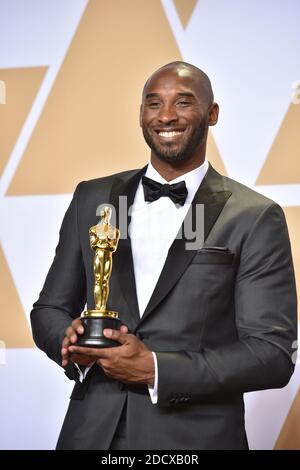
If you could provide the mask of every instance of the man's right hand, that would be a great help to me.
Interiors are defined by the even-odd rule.
[[[78,338],[77,334],[84,334],[84,329],[80,317],[72,321],[71,326],[67,328],[65,333],[66,335],[63,340],[61,353],[62,355],[62,367],[66,367],[69,362],[70,361],[74,362],[79,365],[85,366],[89,366],[93,364],[97,359],[92,357],[81,354],[72,354],[68,351],[68,347],[75,344]]]

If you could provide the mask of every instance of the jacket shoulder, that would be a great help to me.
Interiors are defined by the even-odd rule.
[[[224,188],[230,191],[235,202],[242,207],[255,207],[259,209],[264,209],[271,206],[280,206],[275,201],[262,194],[255,190],[237,181],[226,176],[222,176]]]
[[[141,170],[139,169],[132,169],[134,170],[129,170],[97,178],[89,180],[82,181],[77,185],[85,188],[85,190],[93,190],[94,188],[98,188],[102,186],[110,186],[113,182],[116,179],[120,179],[118,178],[125,179],[129,178],[128,179],[139,171]]]
[[[129,170],[93,179],[89,180],[84,180],[79,182],[75,190],[75,195],[80,192],[80,195],[88,196],[100,191],[105,193],[111,189],[112,185],[115,180],[120,179],[124,180],[129,179],[141,170],[139,169],[132,169],[134,170]]]
[[[285,218],[281,206],[273,200],[267,197],[255,190],[233,179],[218,173],[215,169],[211,167],[209,176],[215,190],[219,191],[222,190],[229,191],[231,194],[226,205],[227,210],[236,216],[240,216],[246,226],[253,224],[257,219],[261,215],[265,213],[277,214],[281,218]]]

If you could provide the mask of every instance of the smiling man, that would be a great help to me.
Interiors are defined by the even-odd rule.
[[[63,221],[59,244],[42,292],[31,313],[33,335],[37,345],[66,370],[66,376],[76,381],[57,447],[63,449],[248,449],[245,431],[243,393],[260,389],[284,387],[294,370],[292,345],[296,338],[296,299],[294,275],[288,234],[282,210],[276,203],[215,171],[206,159],[207,128],[217,123],[219,107],[214,101],[211,85],[207,75],[195,66],[182,62],[175,62],[158,69],[145,83],[140,114],[140,124],[151,153],[149,164],[140,170],[133,170],[79,184]],[[120,331],[105,329],[105,335],[119,343],[119,347],[100,349],[78,347],[76,343],[83,330],[80,315],[85,305],[93,309],[93,256],[89,242],[89,228],[97,223],[96,210],[100,204],[111,204],[118,210],[119,196],[126,196],[130,207],[130,238],[120,239],[110,280],[109,308],[119,311],[123,324]],[[202,223],[195,215],[199,205],[204,206],[203,246],[191,249],[182,227],[190,217],[196,227]]]
[[[165,172],[166,162],[173,164],[168,170],[169,174],[165,175],[168,180],[192,170],[198,167],[204,161],[208,126],[216,124],[218,116],[218,106],[213,100],[213,94],[210,82],[205,73],[192,66],[187,67],[183,65],[177,67],[171,64],[157,71],[147,82],[143,91],[143,101],[140,119],[144,137],[151,150],[151,162],[159,172]],[[174,172],[174,163],[179,170]]]

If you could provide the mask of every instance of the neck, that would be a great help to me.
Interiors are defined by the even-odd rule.
[[[203,152],[200,156],[198,155],[193,158],[191,158],[187,161],[167,162],[158,157],[152,152],[151,155],[151,163],[155,169],[166,181],[170,181],[187,173],[197,168],[202,165],[205,160],[205,148]]]

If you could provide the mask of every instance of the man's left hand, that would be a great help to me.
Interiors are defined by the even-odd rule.
[[[104,329],[104,336],[120,343],[120,346],[112,348],[86,348],[73,345],[68,348],[71,353],[81,354],[98,358],[97,363],[103,370],[106,375],[124,383],[145,384],[154,385],[155,375],[154,361],[152,353],[136,336],[118,330]]]

